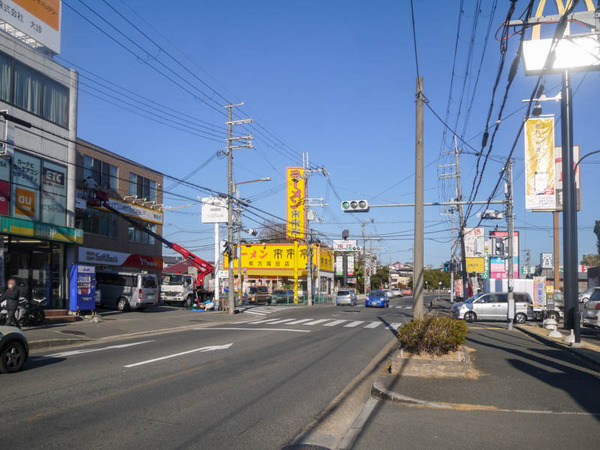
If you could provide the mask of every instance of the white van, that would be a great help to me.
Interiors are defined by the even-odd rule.
[[[157,278],[154,274],[119,272],[97,272],[96,276],[98,289],[101,291],[101,306],[115,307],[120,311],[125,311],[131,309],[135,309],[142,310],[149,306],[155,305],[159,300],[159,284]]]

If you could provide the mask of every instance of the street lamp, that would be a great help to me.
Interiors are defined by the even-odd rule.
[[[271,177],[262,177],[258,179],[239,182],[233,184],[233,188],[236,196],[237,210],[237,222],[238,226],[237,231],[237,239],[238,261],[238,301],[242,302],[242,273],[241,250],[241,231],[242,227],[241,214],[242,210],[240,202],[239,187],[240,185],[260,182],[266,182],[271,181]],[[248,229],[247,232],[253,236],[255,236],[259,233],[252,229]],[[233,285],[228,288],[233,290]]]

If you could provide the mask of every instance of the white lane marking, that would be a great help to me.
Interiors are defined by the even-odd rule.
[[[326,326],[331,327],[335,326],[344,322],[347,322],[347,320],[335,320],[335,321],[328,323],[327,323],[322,326]]]
[[[331,319],[318,319],[320,320],[315,320],[311,322],[305,323],[305,325],[316,325],[325,322],[329,321]]]
[[[132,343],[118,345],[114,345],[106,347],[98,348],[84,349],[68,351],[53,354],[46,356],[48,358],[53,357],[55,358],[72,356],[82,354],[95,352],[113,349],[118,349],[130,347],[144,344],[154,342],[154,340],[147,340],[149,341],[144,341]]]
[[[262,320],[249,322],[251,324],[260,324],[267,323],[279,320],[277,319],[264,319],[266,320]]]
[[[253,328],[231,327],[211,327],[207,328],[197,328],[193,330],[200,331],[222,330],[245,331],[276,331],[291,332],[308,333],[312,332],[309,330],[295,329],[273,328]]]
[[[308,319],[304,319],[298,320],[288,323],[288,325],[294,325],[303,323],[308,322],[313,320],[315,319],[310,318]]]
[[[378,326],[382,324],[382,322],[378,321],[374,321],[364,327],[365,328],[373,329],[378,327]]]
[[[388,326],[388,328],[394,331],[404,323],[400,322],[396,322],[398,323],[393,323]]]
[[[185,355],[198,352],[206,352],[229,349],[233,344],[233,343],[223,345],[219,346],[211,346],[199,348],[187,351],[169,355],[144,361],[123,366],[126,368],[130,368],[152,363]]]
[[[349,328],[355,327],[361,324],[362,323],[364,323],[364,321],[354,321],[350,323],[349,323],[343,326],[346,327],[351,327]]]
[[[280,324],[293,321],[294,320],[293,318],[291,319],[276,320],[270,323],[270,325],[276,324]]]
[[[243,311],[243,313],[253,314],[256,315],[265,316],[268,314],[258,312],[250,311]]]

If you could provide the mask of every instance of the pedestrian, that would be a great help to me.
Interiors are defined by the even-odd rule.
[[[4,293],[0,299],[0,303],[6,300],[6,305],[7,315],[5,321],[5,325],[10,326],[18,326],[15,320],[15,313],[18,306],[19,299],[20,295],[18,290],[16,286],[16,281],[14,278],[10,278],[7,283],[7,289]]]

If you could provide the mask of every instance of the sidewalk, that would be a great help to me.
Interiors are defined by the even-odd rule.
[[[381,399],[353,448],[397,448],[404,445],[413,448],[477,448],[483,446],[497,448],[534,446],[544,448],[589,448],[596,447],[600,436],[600,374],[571,352],[546,346],[518,330],[508,331],[501,326],[476,324],[470,327],[467,346],[475,350],[471,355],[481,376],[476,380],[434,379],[381,375],[372,390],[381,397],[396,398],[397,402]]]
[[[86,319],[80,321],[28,328],[23,329],[31,349],[36,349],[84,343],[146,334],[181,330],[216,323],[222,323],[242,320],[243,314],[236,314],[231,316],[225,312],[213,312],[191,311],[183,308],[157,306],[141,312],[137,311],[122,312],[104,310],[99,313],[103,321],[96,323]]]

